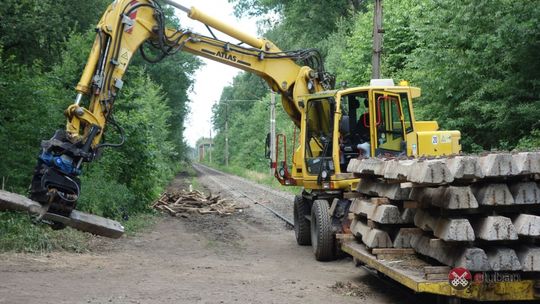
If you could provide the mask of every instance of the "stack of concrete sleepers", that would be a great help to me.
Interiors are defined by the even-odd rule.
[[[360,198],[355,198],[352,202],[349,210],[353,217],[351,224],[351,232],[357,237],[369,248],[405,248],[410,247],[410,235],[419,234],[419,229],[414,228],[414,221],[416,209],[410,208],[405,208],[404,203],[407,201],[410,194],[410,189],[401,189],[398,184],[379,183],[369,179],[363,179],[358,187],[365,196]]]
[[[351,160],[348,170],[361,178],[357,191],[365,197],[353,199],[350,210],[353,215],[350,231],[369,248],[410,247],[418,254],[431,258],[451,267],[464,267],[472,271],[540,271],[540,186],[538,181],[540,173],[540,152],[524,152],[520,153],[493,153],[476,156],[453,156],[445,158],[423,159],[387,159],[371,158]]]

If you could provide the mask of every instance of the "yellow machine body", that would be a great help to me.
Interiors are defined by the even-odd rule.
[[[461,150],[459,131],[440,131],[435,121],[416,121],[413,108],[413,99],[420,96],[420,88],[408,86],[364,86],[301,96],[299,104],[303,106],[300,133],[300,143],[294,152],[291,173],[297,185],[302,185],[307,189],[330,190],[354,190],[359,180],[346,172],[347,159],[363,156],[394,157],[420,157],[459,154]],[[354,141],[352,146],[346,151],[343,143],[345,138],[353,133],[352,129],[360,125],[364,125],[365,139]],[[332,140],[328,145],[329,149],[324,156],[328,163],[322,166],[327,170],[326,177],[322,183],[317,168],[322,161],[324,148],[323,140]],[[359,105],[356,115],[351,115],[348,105],[354,99],[358,104],[363,102],[366,106]],[[344,120],[349,122],[348,135],[339,129]],[[310,136],[310,132],[322,132],[326,133],[322,137]],[[362,150],[357,146],[367,142],[368,151]],[[367,115],[366,121],[360,121],[360,115]],[[320,111],[314,111],[315,108],[320,108]],[[348,158],[343,158],[348,153]]]

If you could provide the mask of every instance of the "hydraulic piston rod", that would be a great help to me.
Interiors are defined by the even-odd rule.
[[[264,40],[257,38],[238,30],[232,26],[229,25],[217,19],[210,16],[192,6],[190,9],[171,0],[163,0],[163,2],[168,4],[181,10],[187,13],[189,18],[199,21],[228,35],[239,40],[240,41],[249,45],[256,48],[261,49],[265,46]]]

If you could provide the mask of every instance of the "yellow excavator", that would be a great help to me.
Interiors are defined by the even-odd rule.
[[[414,117],[412,100],[420,95],[420,89],[406,85],[395,86],[391,81],[375,80],[371,86],[334,90],[334,77],[324,70],[323,62],[317,50],[282,51],[270,41],[248,35],[194,8],[187,8],[171,1],[163,1],[188,13],[189,17],[239,40],[242,44],[235,44],[217,39],[213,34],[209,37],[183,30],[167,28],[162,10],[157,1],[136,1],[114,1],[108,8],[96,27],[97,35],[87,63],[76,89],[77,95],[74,102],[64,111],[67,118],[66,128],[57,131],[51,139],[44,141],[30,189],[30,198],[48,207],[46,212],[68,217],[75,207],[80,193],[79,177],[83,163],[93,161],[100,150],[110,145],[101,141],[106,125],[115,126],[113,108],[116,97],[123,84],[123,77],[135,52],[139,51],[145,59],[155,62],[179,51],[185,51],[257,74],[267,82],[271,89],[281,94],[283,108],[300,131],[300,145],[294,152],[291,171],[284,162],[275,172],[281,184],[303,186],[312,197],[333,197],[344,191],[353,189],[359,180],[345,173],[348,160],[358,157],[362,151],[367,155],[440,155],[460,152],[459,131],[437,131],[437,122],[417,122]],[[441,144],[435,148],[431,143],[432,136],[441,137]],[[157,58],[148,58],[146,48],[151,48]]]
[[[295,125],[300,129],[299,144],[295,147],[290,166],[286,161],[271,160],[277,179],[284,185],[303,186],[303,192],[296,196],[294,203],[295,236],[299,245],[312,245],[316,260],[332,260],[341,249],[354,256],[356,261],[365,264],[418,292],[426,292],[462,298],[489,300],[537,299],[533,279],[524,284],[489,285],[489,288],[479,287],[468,293],[450,288],[448,280],[428,280],[423,275],[412,274],[384,262],[365,246],[359,249],[344,241],[355,232],[350,222],[355,221],[352,208],[359,204],[356,200],[366,196],[358,191],[361,173],[348,171],[353,161],[378,159],[407,160],[418,158],[455,155],[461,153],[460,131],[440,131],[436,121],[416,121],[412,102],[421,95],[420,89],[402,81],[397,85],[390,79],[374,79],[368,86],[334,89],[335,78],[325,70],[321,56],[316,49],[283,51],[267,39],[253,37],[194,8],[187,8],[171,0],[161,1],[187,13],[189,17],[206,25],[210,31],[210,37],[186,30],[166,27],[164,14],[159,2],[150,0],[116,0],[107,9],[96,28],[97,35],[85,68],[76,89],[75,101],[65,111],[67,122],[65,129],[57,130],[52,138],[42,142],[42,148],[31,184],[29,201],[10,204],[11,209],[31,210],[58,230],[68,225],[78,229],[111,237],[119,237],[124,229],[116,222],[86,214],[76,210],[76,204],[80,194],[80,177],[82,164],[92,162],[104,147],[111,145],[102,141],[106,126],[117,126],[112,115],[116,97],[123,84],[123,77],[135,53],[139,51],[147,61],[156,62],[179,51],[185,51],[253,73],[264,79],[272,90],[280,94],[283,108]],[[226,42],[215,37],[212,28],[236,39],[241,43]],[[0,192],[0,200],[5,203],[16,199]],[[369,220],[370,230],[378,224]],[[354,236],[364,239],[362,231]]]

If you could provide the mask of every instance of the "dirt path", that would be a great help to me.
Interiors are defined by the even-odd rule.
[[[316,262],[312,256],[311,247],[298,247],[294,240],[294,232],[273,215],[259,206],[253,204],[253,197],[292,218],[290,207],[291,194],[279,193],[241,179],[199,167],[199,181],[214,193],[219,192],[249,206],[241,213],[229,217],[209,216],[198,216],[189,219],[162,217],[151,231],[116,241],[103,241],[98,252],[91,254],[54,253],[45,255],[15,254],[0,254],[0,303],[235,303],[408,303],[412,301],[407,295],[392,288],[360,268],[354,268],[350,259],[327,263]],[[185,181],[180,177],[171,184],[172,188],[185,186]],[[243,196],[248,194],[252,199]]]

